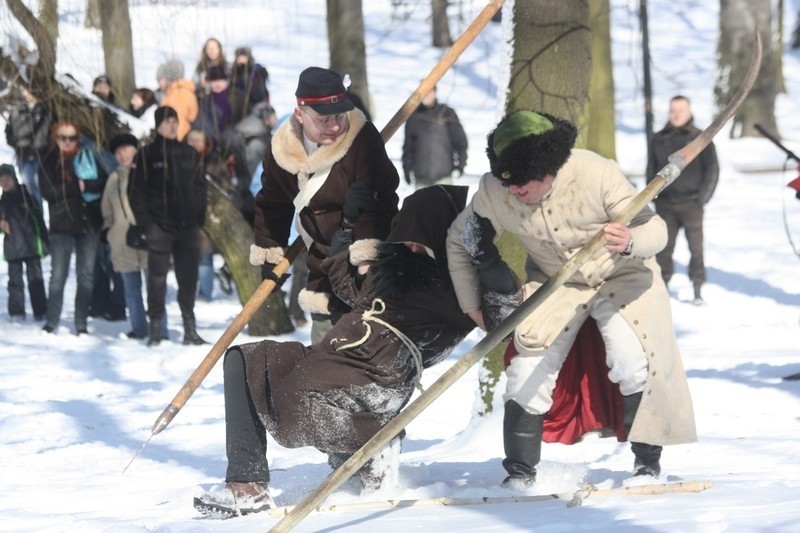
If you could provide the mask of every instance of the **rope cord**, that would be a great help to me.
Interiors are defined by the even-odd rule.
[[[336,348],[336,351],[341,351],[359,346],[366,342],[372,333],[370,322],[374,322],[382,325],[394,333],[401,342],[409,349],[415,364],[417,371],[415,379],[415,387],[424,393],[421,383],[421,376],[423,368],[422,356],[417,346],[402,332],[387,322],[376,317],[386,311],[386,306],[383,300],[379,298],[375,298],[372,303],[371,308],[363,313],[361,319],[366,328],[366,333],[362,338],[354,342]]]

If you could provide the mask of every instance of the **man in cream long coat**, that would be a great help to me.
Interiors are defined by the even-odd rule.
[[[572,125],[550,116],[522,110],[506,118],[488,138],[492,174],[485,174],[470,204],[451,226],[448,237],[448,263],[462,310],[481,325],[478,273],[500,259],[491,240],[506,230],[513,233],[525,248],[533,268],[524,291],[529,295],[585,245],[598,231],[605,230],[606,245],[520,325],[514,333],[514,346],[519,353],[508,366],[504,429],[506,484],[528,486],[534,482],[541,445],[543,418],[550,408],[557,375],[583,322],[591,315],[597,322],[607,350],[608,378],[619,385],[625,422],[636,458],[635,474],[659,475],[661,446],[696,441],[692,402],[673,331],[668,294],[653,256],[666,244],[666,225],[648,208],[637,215],[628,227],[610,222],[637,193],[615,162],[588,151],[572,149],[576,132]]]

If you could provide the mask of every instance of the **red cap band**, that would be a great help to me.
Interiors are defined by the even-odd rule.
[[[297,97],[297,103],[299,106],[310,105],[315,105],[334,104],[346,100],[346,93],[339,93],[337,94],[328,96],[320,97]]]

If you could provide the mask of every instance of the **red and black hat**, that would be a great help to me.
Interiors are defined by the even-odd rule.
[[[355,106],[348,98],[343,78],[340,74],[328,69],[317,67],[309,67],[300,74],[296,91],[297,105],[310,107],[322,115],[332,115],[352,110]]]

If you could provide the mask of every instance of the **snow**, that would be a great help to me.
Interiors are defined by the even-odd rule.
[[[298,531],[568,531],[579,530],[718,531],[796,531],[800,522],[800,456],[800,382],[781,379],[800,370],[800,265],[789,244],[782,216],[784,201],[795,240],[800,236],[800,204],[785,185],[797,175],[793,168],[782,172],[783,154],[765,139],[730,140],[725,130],[715,139],[723,172],[706,217],[707,303],[704,307],[691,306],[685,241],[681,238],[675,253],[679,271],[671,285],[675,329],[693,396],[700,441],[665,449],[662,463],[665,482],[710,480],[714,486],[701,494],[589,497],[581,507],[567,508],[564,501],[429,508],[317,513],[302,521]],[[10,324],[6,310],[7,263],[0,261],[0,478],[3,486],[0,510],[3,531],[111,531],[115,532],[264,531],[277,521],[261,514],[222,522],[200,518],[192,506],[192,496],[223,481],[226,468],[221,365],[215,368],[166,430],[153,437],[125,474],[122,470],[149,436],[152,424],[206,354],[207,347],[182,347],[174,278],[167,298],[171,340],[154,349],[121,337],[129,325],[92,320],[88,338],[72,335],[74,279],[68,281],[62,325],[57,335],[42,335],[36,323]],[[191,74],[202,43],[212,34],[223,42],[228,56],[241,44],[252,44],[255,57],[270,69],[272,101],[280,116],[291,111],[297,73],[307,65],[328,63],[323,2],[184,2],[131,2],[138,84],[153,87],[157,64],[176,54]],[[479,368],[473,368],[407,428],[398,487],[384,489],[373,498],[508,497],[514,494],[497,486],[502,479],[502,408],[482,420],[473,418]],[[713,94],[718,2],[649,1],[656,127],[665,122],[668,98],[679,92],[692,98],[698,124],[706,125],[714,115]],[[428,2],[404,2],[393,12],[390,2],[365,2],[369,80],[376,106],[375,122],[381,128],[443,53],[429,47]],[[491,24],[439,84],[439,97],[458,111],[471,142],[465,183],[474,184],[487,167],[483,152],[485,136],[501,117],[496,95],[503,56],[501,25]],[[618,160],[639,185],[644,167],[643,105],[636,2],[613,0]],[[575,491],[586,480],[606,489],[626,485],[633,460],[627,444],[590,437],[573,447],[546,443],[534,495]],[[84,0],[61,0],[59,71],[72,73],[85,88],[104,69],[98,32],[82,28]],[[329,475],[325,456],[313,449],[287,450],[270,441],[268,455],[273,470],[272,491],[279,505],[296,504]],[[800,151],[800,100],[800,53],[785,47],[784,71],[788,93],[779,97],[776,114],[785,145]],[[216,340],[241,308],[234,299],[220,294],[212,303],[197,302],[199,334]],[[461,32],[483,4],[464,1],[451,9],[453,35]],[[446,361],[424,373],[426,388],[481,337],[476,331]],[[358,493],[347,484],[327,503],[359,502]],[[0,24],[8,34],[19,33],[4,7],[0,7]],[[399,167],[402,130],[387,145]],[[797,5],[788,1],[785,28],[793,28]],[[306,327],[283,339],[306,341],[310,331]],[[0,161],[11,161],[11,150],[1,145]],[[242,333],[236,342],[254,340]],[[411,191],[402,183],[401,197]]]

